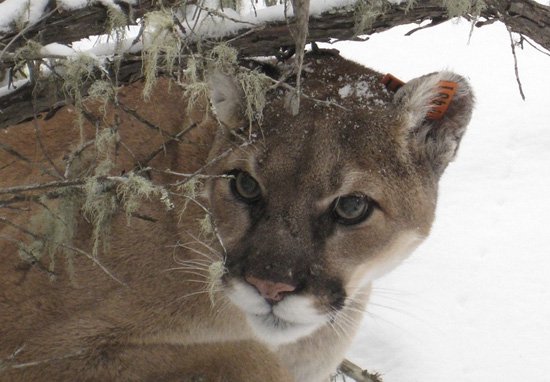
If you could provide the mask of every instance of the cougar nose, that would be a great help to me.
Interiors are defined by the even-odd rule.
[[[261,296],[267,300],[273,301],[277,302],[282,300],[284,296],[283,292],[290,292],[295,291],[296,287],[285,283],[275,282],[267,280],[260,279],[253,276],[246,276],[245,279],[246,281],[257,289]]]

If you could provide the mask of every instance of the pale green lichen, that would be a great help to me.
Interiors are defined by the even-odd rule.
[[[486,3],[482,0],[442,0],[442,5],[447,9],[448,17],[451,18],[469,15],[476,17],[480,15],[481,11],[486,8]]]
[[[88,81],[92,80],[95,72],[100,66],[97,60],[89,55],[84,53],[79,53],[72,57],[68,57],[64,63],[64,69],[61,73],[63,78],[63,89],[68,96],[72,98],[77,105],[81,106],[83,99],[82,86]]]
[[[191,83],[186,85],[185,88],[184,95],[187,99],[187,109],[189,113],[194,109],[196,105],[209,99],[210,89],[209,85],[205,82],[197,82]]]
[[[209,56],[209,60],[211,63],[212,69],[220,71],[227,74],[233,74],[238,66],[238,51],[235,49],[224,43],[220,43],[215,46],[210,52]]]
[[[149,200],[154,196],[158,196],[160,201],[164,204],[167,209],[173,208],[173,204],[170,199],[168,193],[164,188],[154,184],[149,180],[134,173],[130,173],[125,181],[121,181],[117,187],[116,192],[118,198],[122,203],[125,212],[128,218],[139,209],[143,201]]]
[[[102,181],[96,177],[90,177],[86,182],[83,188],[85,199],[82,208],[85,217],[89,220],[92,225],[92,240],[93,244],[92,253],[93,258],[99,255],[100,243],[103,243],[103,249],[105,252],[108,248],[108,235],[110,231],[111,223],[113,217],[117,210],[117,203],[116,196],[113,192],[109,192],[109,188],[114,187],[111,182]]]
[[[248,70],[240,67],[238,63],[238,51],[222,42],[212,49],[209,56],[210,67],[209,71],[220,72],[235,78],[243,91],[244,111],[245,116],[249,122],[250,128],[255,121],[261,124],[263,117],[263,111],[266,101],[266,94],[271,84],[271,79],[267,76],[255,70]]]
[[[204,82],[203,77],[204,79],[204,71],[205,73],[204,64],[204,60],[199,60],[196,56],[192,55],[187,58],[186,63],[186,67],[183,73],[185,79],[187,84],[191,84],[199,82]]]
[[[266,94],[272,82],[268,76],[256,71],[246,71],[242,70],[237,75],[237,79],[243,90],[245,107],[244,113],[248,120],[251,128],[253,121],[255,121],[259,124],[261,124],[263,119],[263,113],[266,103]]]
[[[21,62],[25,62],[27,59],[40,57],[40,52],[43,46],[39,43],[33,40],[29,40],[25,43],[26,44],[15,50],[14,55],[14,61],[17,63]]]
[[[142,51],[143,66],[142,69],[145,79],[145,83],[143,91],[144,98],[148,99],[156,82],[158,72],[162,70],[168,73],[172,73],[175,67],[181,51],[181,41],[174,26],[173,15],[167,11],[162,10],[147,13],[144,17],[146,28],[144,35],[144,47]]]
[[[416,6],[417,2],[417,0],[407,0],[407,3],[405,7],[405,13],[407,13]]]
[[[206,213],[203,218],[198,221],[201,234],[207,235],[211,235],[214,231],[214,230],[210,214]]]
[[[215,304],[215,297],[220,288],[222,278],[225,272],[225,266],[223,261],[219,260],[220,261],[216,261],[209,265],[208,270],[208,293],[212,306],[216,305]]]
[[[83,91],[84,84],[91,82],[94,78],[96,71],[100,66],[99,62],[95,58],[83,53],[79,53],[72,57],[68,57],[63,63],[61,69],[57,72],[63,77],[63,92],[73,101],[76,111],[76,117],[75,122],[80,131],[80,142],[84,143],[84,132],[83,128],[84,124],[83,105],[84,96]]]
[[[107,9],[107,30],[110,31],[110,36],[114,38],[115,42],[115,53],[120,53],[121,43],[126,38],[127,30],[128,20],[125,14],[117,7],[109,6]]]
[[[356,3],[355,8],[355,25],[354,27],[356,35],[363,33],[372,27],[377,18],[386,13],[390,6],[389,2],[385,0],[373,0],[369,1],[365,0],[361,0]]]
[[[97,131],[95,138],[95,143],[97,164],[94,171],[96,176],[101,176],[108,175],[114,166],[114,159],[116,148],[120,140],[120,137],[117,130],[109,128],[105,128]]]
[[[67,250],[67,245],[71,244],[75,235],[76,219],[79,208],[78,196],[72,190],[66,190],[62,196],[54,203],[48,206],[48,200],[42,197],[39,202],[42,208],[39,212],[32,216],[29,223],[29,230],[35,234],[34,240],[29,243],[20,243],[19,248],[19,255],[25,261],[33,265],[47,258],[47,263],[45,266],[51,278],[55,278],[56,264],[56,258],[58,254],[64,254],[67,260],[68,272],[71,278],[74,272],[71,268],[73,253]]]
[[[186,198],[193,199],[193,200],[197,199],[199,193],[202,186],[202,182],[197,178],[199,177],[193,177],[189,179],[186,182],[179,186],[178,187],[178,191],[182,193]]]
[[[177,187],[177,191],[184,197],[184,201],[180,211],[179,212],[179,220],[180,222],[185,213],[188,206],[189,202],[197,200],[198,196],[203,185],[197,177],[194,177],[189,179],[181,185]]]
[[[103,80],[94,81],[88,90],[88,99],[93,100],[100,102],[100,111],[105,118],[107,111],[107,106],[115,100],[116,92],[114,87],[111,81]]]
[[[204,67],[204,60],[200,60],[194,56],[189,56],[186,63],[186,68],[183,72],[183,76],[185,80],[184,86],[184,95],[187,99],[187,109],[189,113],[194,109],[196,105],[209,99],[210,87],[204,79],[205,68]]]

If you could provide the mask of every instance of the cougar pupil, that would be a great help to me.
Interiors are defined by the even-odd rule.
[[[234,194],[240,199],[248,203],[255,202],[260,198],[261,194],[261,190],[258,183],[249,173],[242,171],[237,170],[231,174],[235,176],[231,181],[231,187]]]
[[[353,224],[357,224],[367,218],[372,211],[372,204],[365,195],[351,195],[337,198],[334,205],[333,212],[337,221],[342,224],[350,225]]]

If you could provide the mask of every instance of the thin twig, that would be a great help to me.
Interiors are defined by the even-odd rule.
[[[41,138],[40,129],[38,122],[37,114],[35,104],[36,106],[36,98],[37,97],[33,96],[34,100],[33,101],[33,125],[35,132],[36,139],[38,143],[42,153],[53,169],[58,176],[59,179],[64,179],[64,178],[60,171],[55,164],[51,158],[48,154],[44,146]]]
[[[197,176],[201,175],[205,170],[211,166],[227,156],[236,149],[232,147],[226,150],[211,160],[207,163],[191,174],[186,179],[179,181],[171,186],[182,186],[189,182]],[[237,147],[242,148],[250,145],[254,142],[250,141],[247,141]]]
[[[257,24],[255,23],[242,20],[236,19],[227,15],[224,13],[209,7],[198,4],[196,6],[202,10],[203,10],[209,14],[212,15],[225,19],[232,21],[232,22],[244,24],[252,26],[257,26]]]
[[[343,374],[353,379],[358,382],[382,382],[381,376],[377,373],[372,374],[367,371],[362,369],[350,361],[344,358],[344,361],[340,364],[339,369]]]
[[[92,139],[80,145],[76,150],[72,151],[66,161],[65,171],[64,174],[64,178],[69,179],[71,166],[74,160],[87,148],[91,146],[95,143],[95,139]]]
[[[36,240],[39,240],[43,242],[52,242],[57,245],[61,247],[65,248],[82,255],[89,259],[111,278],[123,286],[128,286],[115,276],[104,266],[99,262],[99,260],[90,254],[76,247],[62,243],[54,241],[42,236],[35,233],[29,230],[22,226],[16,224],[5,218],[0,215],[0,223],[3,223],[17,229],[22,232],[32,237]]]
[[[140,28],[137,35],[136,36],[132,42],[130,48],[137,44],[142,37],[146,26],[145,23],[146,22],[142,19],[140,23]]]
[[[233,179],[236,177],[233,175],[229,175],[225,174],[219,175],[207,175],[203,174],[185,173],[181,173],[170,170],[171,169],[161,170],[152,168],[151,170],[157,172],[183,177],[190,178],[188,177],[193,177],[201,179],[220,178]]]
[[[26,27],[22,29],[19,33],[16,34],[4,48],[0,53],[0,62],[2,62],[3,57],[6,52],[13,43],[22,36],[35,25],[40,22],[46,19],[59,10],[59,6],[57,6],[49,12],[45,14],[38,20],[34,23],[29,22]]]
[[[233,42],[252,34],[254,34],[264,29],[265,29],[266,26],[263,24],[261,25],[256,27],[248,30],[245,32],[235,36],[235,37],[232,38],[227,40],[226,43],[230,44]]]
[[[164,142],[161,146],[149,154],[146,159],[142,162],[136,164],[134,170],[140,169],[148,165],[148,163],[152,160],[161,152],[165,150],[167,143],[174,142],[181,142],[181,138],[186,134],[197,126],[197,123],[193,123],[192,125],[181,131],[174,136],[170,134],[168,141]]]
[[[516,80],[518,84],[520,94],[523,100],[525,101],[525,96],[523,90],[521,81],[519,77],[518,63],[517,60],[515,49],[515,42],[513,38],[511,29],[512,28],[508,27],[507,28],[509,34],[511,46],[514,62],[514,67]]]
[[[51,182],[35,184],[17,186],[0,189],[0,195],[5,194],[15,194],[17,193],[33,191],[51,188],[78,186],[82,185],[87,181],[84,179],[73,179],[71,180],[53,181]]]
[[[154,124],[145,118],[141,115],[135,110],[130,108],[119,101],[118,106],[125,112],[129,114],[147,127],[153,130],[160,132],[164,135],[171,137],[173,136],[169,133],[169,132]]]
[[[0,148],[9,154],[28,164],[30,167],[34,167],[34,168],[38,167],[42,172],[54,178],[59,178],[58,176],[50,171],[46,168],[38,164],[36,164],[26,157],[13,148],[12,147],[0,142]]]
[[[213,232],[221,247],[225,255],[227,254],[227,251],[225,246],[222,240],[214,220],[213,217],[212,212],[205,206],[193,197],[186,195],[182,196],[191,201],[201,208],[205,213],[209,216],[210,222],[212,225]]]
[[[289,91],[296,92],[296,88],[284,81],[292,74],[292,70],[282,75],[281,79],[275,79],[268,76],[267,75],[267,79],[273,83],[269,88],[270,91],[279,87],[283,87]],[[326,107],[334,106],[341,109],[347,111],[351,110],[333,101],[327,100],[322,100],[311,96],[307,94],[302,91],[301,96],[313,102],[318,103]],[[252,69],[247,68],[241,65],[240,70],[252,72]]]
[[[34,267],[40,271],[46,274],[52,278],[56,278],[57,274],[49,269],[41,263],[39,259],[32,253],[25,249],[24,243],[18,240],[6,236],[0,235],[0,239],[11,242],[17,245],[20,250],[24,252],[25,256],[28,256],[28,258],[24,258],[23,260],[30,265]],[[0,369],[1,371],[1,366]]]
[[[13,204],[25,202],[34,202],[39,200],[44,197],[48,199],[56,199],[65,195],[61,192],[56,190],[55,191],[51,191],[44,194],[36,195],[23,195],[19,194],[15,195],[8,199],[0,200],[0,208],[5,208],[12,209],[16,207],[11,207],[12,203]]]
[[[550,56],[550,53],[541,49],[538,47],[523,35],[520,35],[520,42],[521,44],[524,40],[526,42],[532,47],[541,53]]]
[[[296,115],[299,113],[300,101],[302,90],[301,78],[302,76],[302,69],[305,52],[305,45],[307,40],[309,20],[309,14],[310,0],[291,0],[296,20],[294,32],[291,28],[289,28],[295,42],[296,52],[295,68],[296,74],[296,83],[295,92],[289,94],[289,105],[292,115]]]

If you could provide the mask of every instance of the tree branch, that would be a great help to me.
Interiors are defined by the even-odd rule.
[[[543,5],[531,0],[510,0],[506,1],[500,0],[485,0],[487,4],[487,9],[482,12],[482,16],[489,18],[495,18],[504,23],[512,31],[529,37],[550,52],[550,6]]]
[[[80,39],[89,35],[104,33],[107,16],[107,8],[97,5],[74,11],[56,11],[46,19],[32,26],[14,43],[15,34],[0,36],[0,46],[11,44],[9,51],[21,45],[23,40],[33,39],[43,44],[54,42],[66,43]],[[487,8],[481,11],[481,16],[489,20],[498,20],[504,22],[512,31],[528,37],[550,51],[550,7],[539,4],[531,0],[486,0]],[[214,42],[225,41],[238,50],[242,56],[258,56],[275,55],[281,47],[295,46],[289,29],[295,28],[295,19],[270,22],[252,27],[243,23],[243,28],[222,38],[217,38]],[[65,100],[60,84],[41,84],[37,89],[32,83],[27,83],[16,90],[0,98],[0,129],[31,119],[33,115],[32,94],[34,90],[36,112],[50,111],[54,104]],[[427,20],[437,22],[448,19],[447,11],[442,5],[442,0],[418,0],[412,8],[407,9],[406,5],[386,4],[384,13],[378,16],[363,33],[368,34],[380,32],[396,26],[411,23],[417,23]],[[355,10],[350,8],[341,8],[310,18],[307,42],[354,39],[356,31],[356,17]],[[139,55],[125,55],[122,59],[118,75],[119,84],[125,84],[141,77],[142,64]],[[135,23],[135,18],[141,16],[148,11],[158,9],[158,2],[151,0],[141,0],[139,5],[125,11],[129,24]],[[164,5],[177,4],[177,0],[163,1]],[[192,41],[186,41],[186,47],[193,47]],[[13,65],[13,59],[11,65],[0,61],[0,66]],[[483,26],[483,22],[475,25]]]
[[[0,46],[11,46],[10,51],[22,46],[30,39],[44,45],[55,42],[63,44],[68,44],[93,35],[100,35],[110,32],[108,22],[109,16],[107,7],[100,4],[96,4],[79,9],[69,11],[51,5],[56,3],[51,1],[45,11],[47,17],[43,17],[39,22],[24,28],[23,33],[9,33],[0,35]],[[168,7],[182,1],[174,0],[140,0],[133,5],[120,1],[115,1],[126,17],[128,25],[136,25],[136,20],[148,12],[161,9],[162,5]]]
[[[361,369],[361,368],[347,359],[343,359],[345,360],[339,365],[339,371],[346,376],[353,378],[357,382],[382,382],[381,376],[377,373],[370,373],[366,370]]]

